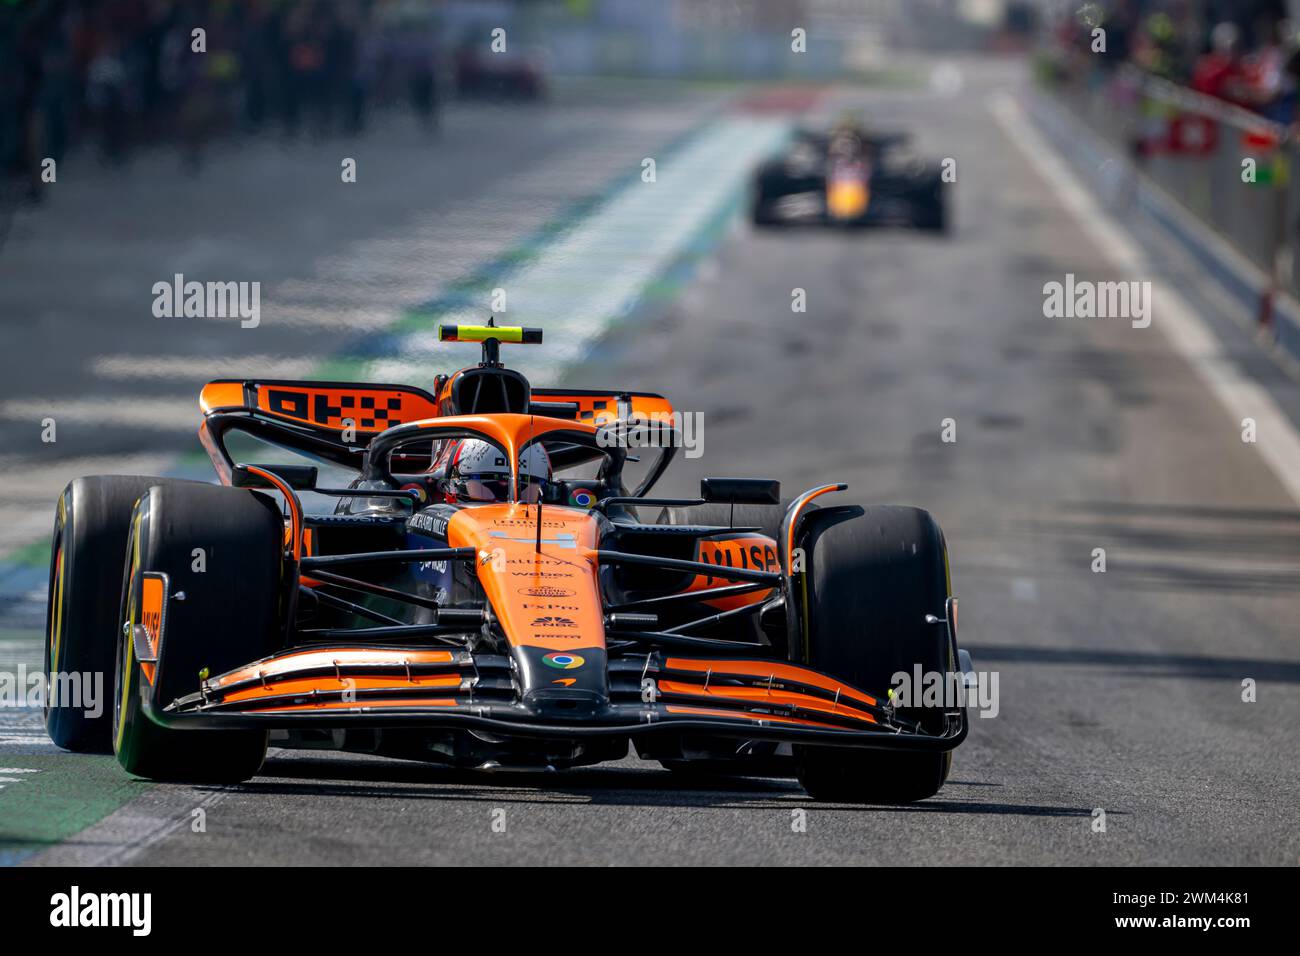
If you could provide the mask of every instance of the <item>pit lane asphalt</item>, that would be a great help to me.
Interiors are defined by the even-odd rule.
[[[636,760],[560,774],[472,776],[406,763],[324,753],[275,751],[257,779],[234,789],[159,787],[32,862],[223,863],[826,864],[1296,863],[1300,853],[1300,762],[1294,735],[1299,717],[1300,511],[1228,415],[1154,327],[1140,331],[1119,320],[1047,321],[1041,311],[1044,281],[1144,277],[1119,275],[987,108],[989,94],[1020,82],[1010,69],[970,69],[961,93],[843,93],[839,102],[870,105],[873,118],[917,130],[922,152],[957,158],[956,229],[949,238],[906,232],[756,231],[739,224],[674,301],[646,308],[603,341],[595,360],[569,377],[575,385],[613,384],[664,391],[679,409],[705,413],[704,456],[678,460],[662,491],[686,494],[702,474],[770,474],[792,491],[825,480],[849,481],[848,501],[918,504],[933,511],[947,532],[965,647],[1000,677],[1000,713],[975,719],[939,796],[905,808],[814,804],[792,781],[734,780],[691,783]],[[807,290],[808,312],[789,310],[794,288]],[[1107,549],[1107,573],[1089,570],[1097,547]],[[1258,702],[1242,702],[1241,681],[1257,681]],[[207,832],[192,832],[191,810],[203,806]],[[956,443],[939,439],[946,418],[956,420]],[[1197,286],[1194,274],[1170,272],[1185,291]]]

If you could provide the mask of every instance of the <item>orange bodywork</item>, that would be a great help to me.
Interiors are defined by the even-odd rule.
[[[242,382],[227,381],[215,381],[204,386],[200,395],[200,407],[204,414],[221,409],[241,408],[245,406],[245,394]]]
[[[340,679],[315,677],[288,678],[267,686],[257,685],[227,692],[223,696],[223,702],[234,702],[265,697],[271,695],[309,694],[316,692],[335,690],[344,691],[421,688],[430,689],[458,689],[463,679],[458,674],[440,675],[384,676],[350,677]]]
[[[287,526],[287,545],[295,560],[302,560],[304,544],[304,518],[300,503],[289,485],[273,472],[259,466],[245,465],[247,471],[264,479],[280,492],[284,499],[289,512],[289,522]]]
[[[576,404],[578,408],[577,421],[597,426],[611,424],[620,420],[618,404],[619,393],[598,394],[534,392],[535,400],[541,403],[548,402]],[[673,408],[670,402],[661,396],[648,394],[626,393],[627,415],[623,418],[631,420],[666,422],[671,419]]]
[[[394,426],[437,416],[437,406],[417,390],[341,384],[320,384],[308,382],[276,384],[233,381],[216,381],[206,384],[200,393],[200,406],[205,415],[216,410],[245,408],[298,424],[341,432],[350,426],[357,434],[374,434]]]
[[[682,671],[711,674],[717,678],[731,675],[762,679],[794,681],[837,694],[844,700],[855,700],[868,706],[879,706],[879,700],[854,688],[801,666],[777,661],[709,660],[669,657],[664,661],[664,668],[669,671]]]
[[[337,669],[363,667],[367,665],[451,665],[457,660],[453,652],[445,650],[393,650],[376,648],[305,650],[281,655],[272,660],[251,664],[208,681],[210,689],[217,690],[250,681],[256,681],[262,684],[271,684],[279,677],[312,668],[324,668]]]
[[[145,630],[149,646],[155,657],[158,652],[162,621],[164,598],[164,586],[162,578],[146,574],[141,581],[140,620]],[[140,668],[151,686],[155,681],[156,663],[140,662]]]
[[[270,714],[311,711],[373,709],[402,708],[455,707],[465,702],[456,698],[401,697],[382,699],[367,699],[363,705],[353,701],[335,700],[306,703],[282,704],[259,708],[254,708],[254,712]]]
[[[766,722],[813,727],[831,730],[841,730],[840,726],[820,722],[777,715],[748,713],[740,711],[680,705],[670,705],[665,708],[667,713],[677,715],[750,720],[754,722]]]
[[[850,717],[870,723],[877,722],[872,715],[843,703],[830,701],[794,692],[749,686],[705,686],[664,679],[659,682],[659,690],[666,694],[675,694],[708,698],[720,703],[727,703],[742,706],[752,706],[759,704],[794,705],[806,710],[818,711],[830,715]]]
[[[774,541],[765,536],[756,534],[741,534],[725,539],[703,539],[698,543],[697,560],[728,567],[736,567],[754,570],[779,571],[779,563]],[[762,602],[771,595],[771,589],[763,589],[739,595],[703,601],[707,605],[723,611]],[[696,576],[685,590],[695,591],[734,584],[732,580],[702,574]]]
[[[434,431],[454,431],[458,428],[479,433],[497,444],[507,452],[507,459],[511,462],[512,474],[517,478],[519,454],[522,448],[531,440],[556,431],[582,432],[593,435],[597,433],[594,427],[584,423],[535,415],[500,413],[491,415],[476,415],[446,416],[417,423],[421,427]]]
[[[479,553],[478,577],[511,644],[561,651],[604,646],[604,617],[593,552],[597,545],[597,521],[586,512],[555,506],[541,508],[541,550],[537,546],[538,505],[504,504],[479,506],[457,512],[449,522],[447,533],[449,547],[472,547]]]
[[[794,557],[794,538],[799,525],[799,518],[814,498],[825,494],[842,490],[843,486],[839,484],[828,484],[812,490],[804,496],[799,504],[795,506],[793,513],[789,518],[786,545],[787,564],[786,573],[793,573]]]

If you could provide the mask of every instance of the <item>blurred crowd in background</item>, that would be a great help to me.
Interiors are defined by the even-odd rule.
[[[1300,75],[1300,25],[1291,19],[1288,0],[1106,0],[1102,2],[1061,4],[1051,35],[1056,55],[1055,65],[1067,78],[1102,81],[1119,66],[1130,65],[1152,75],[1245,108],[1279,123],[1290,124],[1297,119],[1297,80]],[[1105,53],[1094,51],[1094,29],[1104,29]]]
[[[93,143],[104,162],[121,163],[139,143],[176,142],[189,163],[199,163],[205,142],[226,131],[277,131],[287,136],[362,132],[370,106],[379,101],[403,103],[431,127],[437,116],[439,49],[434,23],[415,6],[363,0],[58,0],[47,2],[0,1],[0,170],[29,174],[43,156],[59,160],[76,141]],[[194,56],[194,26],[203,26],[205,55]]]
[[[120,164],[145,145],[176,147],[188,166],[198,168],[212,139],[231,133],[294,137],[362,134],[377,107],[401,109],[431,132],[437,129],[441,101],[450,93],[503,92],[529,100],[542,97],[548,66],[568,74],[826,81],[883,74],[893,50],[1016,50],[1019,37],[1036,33],[1050,45],[1049,66],[1061,79],[1101,83],[1123,64],[1284,122],[1294,123],[1300,66],[1295,15],[1300,0],[547,0],[0,0],[0,184],[29,181],[34,198],[42,159],[60,160],[74,146],[108,164]],[[508,24],[512,37],[509,56],[486,56],[490,30]],[[790,56],[791,26],[805,27],[813,56]],[[205,55],[194,56],[194,27],[204,29]],[[1105,53],[1094,53],[1092,31],[1105,30]],[[528,47],[528,37],[545,36],[545,49]]]
[[[40,162],[76,148],[79,162],[93,156],[118,165],[144,148],[178,148],[189,166],[198,168],[208,143],[225,134],[297,137],[363,133],[378,107],[399,109],[435,131],[442,99],[451,94],[543,100],[548,74],[689,79],[731,82],[781,80],[823,81],[883,75],[893,51],[903,49],[1014,49],[1035,21],[1033,8],[1043,0],[669,0],[0,0],[0,212],[7,183],[29,181],[36,199]],[[810,55],[792,55],[791,29],[804,30]],[[509,50],[488,50],[491,32],[508,28]],[[206,54],[193,55],[195,27],[205,29]]]

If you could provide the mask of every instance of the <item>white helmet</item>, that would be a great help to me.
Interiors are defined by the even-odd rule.
[[[509,500],[511,470],[507,456],[502,450],[486,441],[475,439],[466,439],[456,443],[446,475],[448,500],[475,502],[504,502]],[[521,457],[520,466],[520,501],[530,503],[539,500],[543,486],[552,479],[549,457],[541,444],[535,443],[526,448]]]

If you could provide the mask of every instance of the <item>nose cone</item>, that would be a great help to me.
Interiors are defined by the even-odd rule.
[[[830,216],[836,219],[854,219],[865,213],[869,199],[867,186],[861,179],[847,179],[832,181],[827,190],[827,209]]]
[[[540,717],[548,719],[589,718],[605,708],[609,702],[605,648],[593,646],[566,651],[550,651],[535,647],[516,647],[514,652],[523,703]]]

